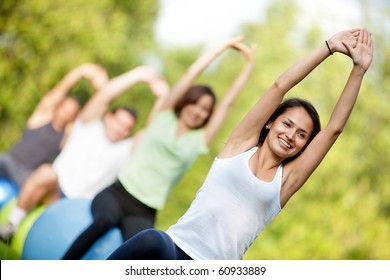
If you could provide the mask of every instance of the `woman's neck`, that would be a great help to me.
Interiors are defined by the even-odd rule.
[[[256,152],[252,157],[250,161],[250,166],[253,172],[260,175],[265,174],[273,170],[276,170],[283,160],[277,157],[268,149],[266,145],[262,145],[264,146],[260,146]]]
[[[176,130],[176,137],[178,138],[186,133],[192,129],[186,125],[184,121],[179,118],[178,123]]]

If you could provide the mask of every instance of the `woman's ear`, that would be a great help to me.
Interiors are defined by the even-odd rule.
[[[268,130],[270,129],[273,123],[274,122],[270,122],[266,124],[265,128]]]

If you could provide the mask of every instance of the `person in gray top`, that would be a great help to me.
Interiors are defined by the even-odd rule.
[[[79,66],[71,71],[52,89],[42,98],[27,121],[25,129],[19,140],[13,145],[9,151],[3,152],[0,156],[0,177],[6,177],[20,187],[36,168],[42,164],[49,162],[57,156],[65,142],[66,138],[77,115],[80,107],[78,101],[68,95],[71,89],[83,78],[89,80],[94,88],[99,89],[108,79],[105,69],[98,65],[87,63]]]

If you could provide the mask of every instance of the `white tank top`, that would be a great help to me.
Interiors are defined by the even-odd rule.
[[[242,259],[247,250],[267,224],[281,211],[280,200],[280,195],[283,167],[280,165],[272,182],[265,182],[257,178],[251,171],[249,167],[249,159],[256,152],[257,146],[247,151],[231,158],[223,159],[216,158],[202,187],[197,193],[196,197],[188,210],[175,225],[171,226],[167,231],[175,243],[193,259],[217,260],[228,259],[226,260]]]

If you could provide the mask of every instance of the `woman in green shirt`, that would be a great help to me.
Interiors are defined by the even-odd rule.
[[[65,255],[63,259],[80,259],[96,241],[111,228],[117,226],[121,228],[123,239],[126,240],[142,230],[153,227],[157,210],[162,209],[170,192],[200,153],[208,153],[208,148],[222,124],[228,112],[249,76],[253,68],[254,62],[254,47],[249,48],[242,43],[243,36],[238,36],[226,42],[215,49],[206,53],[193,63],[172,89],[171,93],[163,102],[160,112],[156,113],[148,126],[142,134],[142,140],[137,145],[128,161],[120,171],[116,182],[99,193],[92,202],[93,223],[76,239]],[[211,88],[205,85],[193,85],[194,80],[204,71],[207,66],[228,48],[233,48],[239,51],[246,59],[246,63],[236,79],[214,111],[216,98]]]

